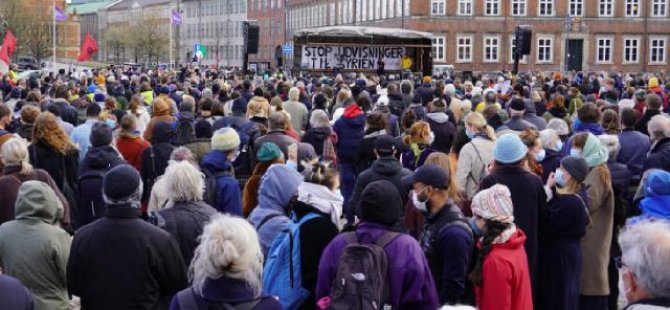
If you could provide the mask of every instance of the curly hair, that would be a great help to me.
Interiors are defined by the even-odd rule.
[[[67,155],[67,153],[77,148],[71,141],[69,137],[61,127],[56,117],[52,113],[44,112],[38,116],[35,122],[32,139],[33,143],[42,142],[53,148],[54,150],[63,155]]]
[[[407,145],[411,145],[413,143],[425,143],[429,136],[431,131],[428,123],[423,121],[418,121],[412,125],[407,135],[403,136],[403,143]]]

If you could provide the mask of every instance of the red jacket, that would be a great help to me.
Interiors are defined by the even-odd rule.
[[[524,247],[526,237],[522,230],[517,228],[517,231],[506,243],[493,245],[491,250],[485,258],[482,268],[482,277],[483,281],[482,286],[475,286],[477,307],[482,310],[487,310],[491,309],[500,310],[533,310],[530,276],[527,259]]]
[[[142,153],[151,145],[140,137],[135,138],[119,137],[116,142],[116,146],[119,152],[128,163],[134,167],[139,171],[141,171]]]

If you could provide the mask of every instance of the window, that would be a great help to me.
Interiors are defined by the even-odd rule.
[[[625,37],[623,41],[623,63],[634,64],[639,62],[639,58],[640,38],[638,37]]]
[[[445,42],[446,41],[444,36],[434,36],[432,40],[432,45],[433,59],[436,61],[444,62],[446,53],[445,52],[446,45]]]
[[[406,16],[406,17],[411,15],[411,0],[404,0],[402,1],[404,6],[403,11],[404,16]]]
[[[382,19],[386,19],[387,17],[387,0],[381,0],[381,17]]]
[[[612,63],[612,59],[613,37],[596,37],[596,48],[597,46],[596,55],[596,63]]]
[[[484,62],[499,62],[499,46],[500,40],[499,36],[484,36]]]
[[[583,0],[570,0],[569,9],[569,15],[574,17],[575,16],[583,16]]]
[[[526,0],[512,0],[512,16],[525,16],[526,14]]]
[[[472,15],[472,7],[473,5],[472,0],[458,0],[458,15]]]
[[[486,0],[485,3],[485,15],[488,16],[496,16],[500,15],[500,0]]]
[[[404,13],[403,8],[404,10],[403,4],[405,0],[396,0],[396,4],[395,17],[401,17]]]
[[[509,62],[512,63],[514,62],[514,52],[516,45],[516,40],[515,35],[511,35],[509,38],[510,42],[509,47],[510,45],[509,58]],[[523,55],[523,57],[518,61],[521,63],[527,63],[528,57],[528,55]]]
[[[657,37],[650,37],[649,46],[649,54],[650,52],[649,63],[652,64],[666,64],[666,50],[667,38]]]
[[[537,47],[537,63],[553,63],[553,38],[547,37],[539,37]]]
[[[640,1],[638,0],[626,0],[625,11],[626,18],[627,17],[636,17],[640,16]]]
[[[472,46],[473,36],[457,36],[457,62],[472,62]]]
[[[431,0],[431,15],[444,15],[445,13],[445,0]]]
[[[539,9],[538,15],[541,16],[553,16],[554,14],[554,0],[539,0],[539,6],[538,11]]]
[[[604,17],[611,17],[614,15],[613,4],[614,0],[599,0],[599,16]]]
[[[654,17],[664,17],[668,14],[667,13],[668,0],[653,0],[652,3],[652,9],[651,16]]]

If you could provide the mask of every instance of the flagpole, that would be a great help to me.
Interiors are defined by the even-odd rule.
[[[55,11],[56,5],[56,1],[52,0],[52,12],[53,16],[52,35],[52,68],[55,73],[56,53],[56,9]]]
[[[168,70],[171,70],[172,68],[173,56],[173,30],[172,15],[171,15],[169,27],[169,61]],[[169,13],[172,14],[172,13],[173,12]]]

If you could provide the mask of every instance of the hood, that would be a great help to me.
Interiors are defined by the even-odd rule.
[[[170,143],[174,135],[174,131],[171,124],[164,122],[160,122],[154,127],[152,139],[152,144],[165,143]]]
[[[64,210],[63,205],[49,185],[39,181],[26,181],[20,186],[15,205],[16,220],[24,219],[28,219],[40,221],[49,224],[53,224],[57,222],[62,218]]]
[[[328,127],[324,127],[326,128],[313,128],[309,130],[309,134],[312,135],[318,139],[323,140],[328,137],[331,133],[331,129]]]
[[[343,113],[343,117],[346,118],[351,119],[355,118],[360,115],[363,115],[363,112],[360,107],[356,104],[352,104],[346,108],[345,109]]]
[[[444,123],[448,122],[449,118],[447,114],[442,112],[436,112],[434,113],[429,113],[425,116],[433,121],[440,124],[444,124]]]
[[[574,123],[574,130],[576,133],[581,132],[589,132],[596,136],[598,136],[604,134],[604,130],[600,124],[598,123],[586,123],[578,122],[577,118]]]
[[[670,220],[670,196],[657,196],[655,197],[649,197],[645,198],[640,201],[639,207],[642,213],[639,219],[651,219],[666,220]]]
[[[285,165],[275,164],[270,167],[262,178],[258,194],[258,208],[263,208],[272,209],[284,213],[287,206],[292,197],[297,193],[299,187],[303,182],[303,176],[296,171]]]
[[[121,159],[120,154],[111,146],[107,145],[105,146],[97,147],[89,148],[89,149],[84,159],[84,165],[90,169],[99,170],[106,170],[110,168],[112,164],[117,160]]]
[[[298,200],[312,207],[325,214],[328,214],[333,224],[339,227],[339,220],[342,213],[343,197],[335,193],[322,185],[307,182],[303,182],[298,189]]]
[[[167,99],[165,99],[158,101],[154,102],[153,107],[153,116],[161,116],[170,115],[171,108],[169,103],[168,103]]]
[[[181,121],[188,121],[193,122],[195,119],[195,115],[193,112],[185,111],[186,112],[181,112],[177,115],[176,120]]]
[[[388,176],[392,176],[394,175],[403,168],[401,164],[395,157],[391,156],[386,156],[380,158],[372,163],[371,168],[374,172],[383,175]]]
[[[217,150],[213,150],[206,154],[202,161],[202,168],[214,173],[218,172],[229,171],[231,170],[232,166],[231,162],[228,159],[225,152]]]

